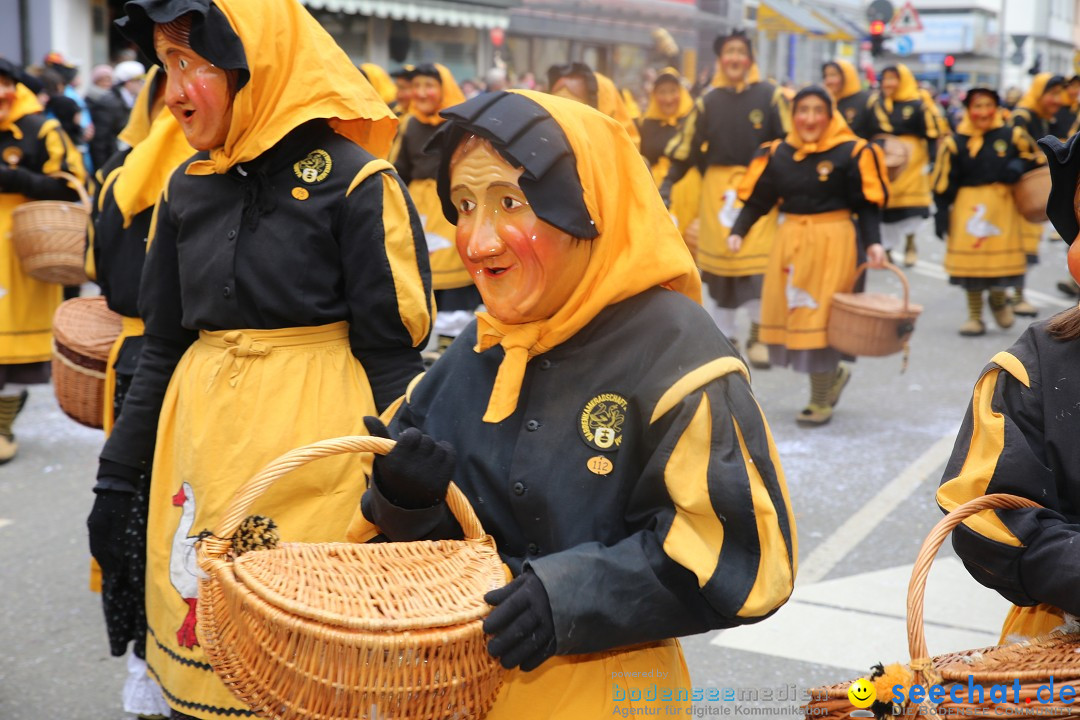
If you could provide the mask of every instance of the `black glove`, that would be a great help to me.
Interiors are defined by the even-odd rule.
[[[488,645],[488,651],[494,657],[499,659],[504,668],[509,669],[519,666],[526,672],[534,670],[555,653],[556,649],[555,629],[549,599],[542,582],[532,571],[527,569],[506,586],[489,592],[484,597],[484,601],[495,607],[483,623],[484,632],[493,636]]]
[[[940,240],[945,240],[948,232],[950,214],[947,208],[936,211],[934,218],[935,234]]]
[[[409,428],[401,433],[393,450],[386,455],[375,455],[373,471],[373,478],[383,496],[398,507],[409,509],[420,509],[434,506],[444,499],[454,471],[456,453],[448,442],[437,442],[416,428]],[[389,438],[389,433],[385,425],[376,417],[368,416],[363,419],[369,434],[376,437]]]
[[[68,185],[66,180],[52,177],[20,167],[0,166],[0,192],[13,193],[18,193],[37,200],[77,200],[79,196],[77,192]]]
[[[121,491],[97,490],[93,508],[87,520],[91,555],[96,559],[102,570],[103,575],[112,576],[122,572],[125,566],[125,549],[126,537],[136,500],[136,494]]]
[[[659,192],[666,208],[670,209],[671,203],[672,183],[665,178],[659,187]]]

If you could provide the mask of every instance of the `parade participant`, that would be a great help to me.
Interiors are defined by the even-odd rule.
[[[1050,134],[1065,142],[1077,131],[1077,123],[1080,118],[1080,75],[1073,75],[1067,82],[1062,91],[1062,106],[1055,115],[1050,124]]]
[[[1029,136],[1031,145],[1037,140],[1051,134],[1051,122],[1062,107],[1062,93],[1065,87],[1065,78],[1047,73],[1043,73],[1036,76],[1028,90],[1017,104],[1010,116],[1010,125],[1023,128]],[[1032,223],[1021,217],[1021,230],[1024,247],[1029,265],[1037,263],[1039,246],[1044,228],[1041,223]],[[1010,299],[1015,315],[1027,317],[1036,317],[1038,310],[1024,298],[1022,288],[1017,288]]]
[[[397,120],[322,27],[295,0],[131,0],[120,29],[147,54],[157,55],[166,72],[165,102],[197,153],[171,175],[155,209],[138,302],[145,329],[144,347],[122,411],[102,452],[90,529],[94,542],[121,548],[136,495],[150,477],[146,583],[147,663],[176,717],[212,718],[249,714],[208,666],[194,631],[198,600],[193,546],[201,530],[214,526],[237,488],[266,463],[289,449],[321,439],[362,432],[356,411],[379,412],[397,398],[422,367],[419,354],[430,328],[427,253],[403,185],[385,160]],[[278,520],[285,539],[314,542],[342,539],[361,492],[354,487],[360,459],[341,458],[262,496],[257,509]]]
[[[125,395],[133,377],[143,343],[143,325],[138,313],[139,285],[154,206],[173,170],[194,153],[172,113],[164,108],[164,79],[158,66],[152,66],[130,114],[130,120],[119,136],[129,149],[115,154],[98,172],[91,248],[93,275],[110,309],[122,316],[123,329],[110,352],[106,368],[103,428],[108,436],[122,410]],[[147,675],[145,659],[146,620],[145,613],[145,553],[148,488],[141,484],[120,546],[115,538],[91,538],[91,551],[101,570],[99,583],[111,653],[120,658],[132,644],[122,696],[124,711],[140,715],[166,715],[170,712],[156,683]]]
[[[859,137],[870,139],[873,111],[871,104],[872,92],[863,89],[857,70],[851,63],[845,60],[837,59],[825,63],[822,67],[823,84],[833,98],[838,110],[851,130]]]
[[[412,74],[415,66],[408,64],[388,74],[393,78],[396,89],[396,95],[395,104],[390,106],[399,117],[404,119],[407,115],[409,111],[412,94]],[[403,128],[399,128],[399,136],[402,129]]]
[[[640,148],[640,134],[634,119],[634,113],[611,79],[582,63],[575,62],[567,64],[551,66],[547,71],[549,92],[554,95],[575,100],[584,103],[619,122],[635,144]]]
[[[1019,128],[1006,126],[997,92],[984,86],[969,89],[964,100],[965,112],[956,132],[945,137],[939,144],[933,187],[936,208],[935,227],[938,238],[947,239],[945,267],[952,283],[966,290],[969,316],[959,330],[962,336],[981,336],[987,331],[982,318],[983,293],[988,291],[991,311],[999,328],[1010,328],[1014,322],[1014,313],[1005,293],[1006,288],[1023,287],[1026,261],[1020,230],[1020,216],[1012,195],[1013,186],[1023,173],[1034,167],[1035,150],[1027,134]]]
[[[881,87],[872,100],[873,113],[870,124],[870,135],[887,134],[893,135],[908,147],[908,163],[900,176],[889,183],[889,199],[883,215],[882,244],[890,252],[904,242],[904,266],[912,267],[917,261],[916,234],[930,213],[931,191],[927,170],[934,153],[933,143],[940,133],[938,114],[932,101],[927,101],[910,70],[902,63],[884,69],[881,74]]]
[[[791,115],[782,90],[770,82],[761,82],[749,38],[740,30],[726,36],[718,37],[713,44],[718,66],[710,91],[698,98],[692,111],[665,153],[673,164],[659,191],[670,206],[672,186],[694,167],[705,167],[702,187],[697,261],[711,300],[709,308],[718,326],[729,338],[734,338],[736,309],[746,307],[752,321],[745,354],[753,367],[769,368],[769,351],[759,339],[760,303],[763,278],[777,225],[777,213],[769,213],[748,233],[738,253],[730,250],[726,241],[739,209],[738,186],[758,146],[785,136]]]
[[[1062,623],[1064,612],[1080,616],[1080,568],[1069,559],[1080,538],[1080,497],[1080,450],[1070,418],[1080,400],[1080,384],[1074,371],[1080,361],[1080,309],[1073,307],[1044,322],[1033,324],[1008,351],[997,353],[981,373],[937,493],[937,503],[947,513],[963,503],[986,494],[1005,493],[1027,497],[1043,507],[1000,511],[987,510],[972,516],[953,532],[953,546],[973,577],[1014,604],[1003,626],[1002,643],[1013,637],[1042,635]],[[1038,141],[1049,161],[1053,184],[1046,211],[1057,232],[1070,244],[1069,265],[1072,276],[1080,276],[1075,240],[1080,229],[1074,199],[1080,173],[1080,150],[1075,134],[1066,145],[1051,137]]]
[[[396,84],[389,74],[381,67],[373,63],[364,63],[359,66],[360,71],[372,86],[383,101],[385,103],[393,109],[397,99],[398,92]]]
[[[454,227],[443,217],[436,187],[436,174],[440,159],[438,152],[429,153],[424,150],[431,137],[444,122],[439,112],[464,101],[465,97],[448,69],[440,64],[423,64],[412,69],[412,87],[408,118],[403,124],[390,158],[407,187],[422,222],[430,257],[431,274],[437,309],[434,331],[437,336],[437,353],[441,353],[472,319],[474,310],[481,304],[480,295],[453,245]]]
[[[486,720],[595,719],[646,707],[679,711],[689,703],[663,701],[663,692],[690,686],[677,636],[758,621],[785,602],[792,588],[797,550],[794,519],[775,445],[749,384],[745,367],[699,305],[700,277],[632,142],[616,123],[584,105],[532,91],[484,95],[452,110],[438,183],[446,214],[457,226],[457,248],[476,275],[487,308],[432,369],[412,386],[388,426],[400,444],[377,464],[352,535],[358,539],[380,531],[392,540],[461,536],[442,499],[451,478],[468,497],[515,579],[484,598],[495,607],[485,621],[490,653],[511,669]],[[656,683],[656,702],[627,698]],[[387,434],[381,421],[366,419],[372,434]]]
[[[795,417],[799,425],[812,426],[827,424],[852,371],[841,361],[841,354],[827,345],[827,327],[833,294],[850,291],[855,280],[858,252],[857,243],[862,245],[871,267],[882,267],[886,256],[880,241],[881,209],[887,198],[887,181],[883,178],[884,158],[879,148],[853,134],[833,105],[830,94],[822,87],[810,87],[799,92],[793,101],[792,130],[785,139],[760,148],[742,182],[739,195],[745,203],[727,241],[736,251],[753,224],[782,202],[786,219],[780,226],[764,280],[761,340],[768,345],[771,363],[809,374],[811,391],[809,404]]]
[[[28,385],[48,382],[52,342],[52,318],[63,297],[61,286],[40,281],[25,273],[10,239],[13,211],[24,203],[35,200],[77,200],[78,194],[65,180],[48,176],[60,170],[83,180],[84,172],[81,156],[56,119],[46,119],[43,106],[24,82],[22,69],[0,56],[0,464],[15,458],[17,447],[12,425],[28,398]]]
[[[653,83],[648,106],[642,119],[640,128],[642,153],[651,168],[654,180],[659,188],[667,175],[671,162],[663,152],[693,108],[694,102],[684,85],[681,77],[676,69],[669,67],[662,70]],[[698,216],[700,204],[701,176],[697,168],[692,168],[671,190],[671,212],[685,238],[689,226]]]

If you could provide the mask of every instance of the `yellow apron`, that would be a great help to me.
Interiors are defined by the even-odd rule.
[[[1046,634],[1064,623],[1064,612],[1060,609],[1044,603],[1030,607],[1012,606],[1004,622],[999,643],[1004,644],[1010,642],[1009,636],[1031,638]]]
[[[685,234],[688,227],[699,215],[701,204],[702,176],[697,168],[691,168],[681,180],[673,185],[671,192],[671,200],[670,211],[681,233]],[[666,156],[662,156],[652,167],[652,174],[657,187],[663,182],[670,168],[670,161]]]
[[[11,238],[12,213],[16,207],[30,200],[21,194],[0,193],[0,364],[17,364],[50,361],[52,352],[52,327],[53,315],[62,301],[62,287],[57,284],[45,283],[31,277],[24,272],[15,251]]]
[[[836,292],[849,292],[855,279],[857,253],[855,228],[850,210],[840,210],[810,215],[788,215],[780,226],[763,284],[760,338],[765,344],[786,346],[790,350],[822,349],[827,347],[827,327],[832,298]]]
[[[671,639],[596,654],[553,657],[534,671],[526,673],[516,669],[509,673],[486,720],[570,720],[608,718],[624,711],[643,713],[645,708],[657,710],[651,714],[688,716],[690,712],[691,681],[678,640]],[[664,700],[666,688],[672,700]],[[686,693],[679,701],[679,690]]]
[[[902,135],[897,138],[909,148],[909,162],[899,177],[895,180],[889,182],[889,191],[886,209],[930,207],[931,201],[930,176],[925,172],[929,161],[928,144],[926,139],[911,135]]]
[[[114,412],[114,401],[116,382],[115,364],[125,340],[131,337],[138,337],[144,334],[144,322],[139,318],[133,318],[121,315],[122,323],[122,330],[111,348],[107,361],[104,390],[103,429],[107,438],[115,421]]]
[[[952,206],[945,258],[945,269],[949,276],[967,278],[1002,278],[1024,275],[1027,265],[1020,229],[1021,217],[1012,198],[1012,187],[999,183],[987,185],[960,188]]]
[[[698,265],[702,270],[718,276],[737,277],[764,274],[769,263],[769,257],[777,227],[778,210],[774,208],[769,214],[759,219],[745,237],[739,252],[733,253],[727,247],[727,238],[742,206],[737,197],[737,189],[748,168],[741,166],[712,166],[707,169],[702,182],[698,255]]]
[[[151,483],[147,546],[147,663],[172,708],[198,718],[219,718],[247,708],[236,700],[207,664],[194,632],[197,591],[194,542],[200,531],[213,528],[238,488],[272,459],[291,449],[325,438],[365,433],[362,417],[377,414],[366,374],[349,349],[347,322],[322,326],[286,329],[203,332],[182,358],[173,375],[161,411]],[[252,511],[275,519],[284,541],[341,541],[364,490],[365,463],[359,455],[344,455],[306,465],[281,480],[257,501]]]
[[[436,179],[420,179],[410,182],[408,189],[423,225],[428,244],[433,290],[445,290],[466,287],[472,284],[472,280],[456,249],[456,228],[445,218],[437,191]]]
[[[1037,257],[1040,243],[1043,231],[1043,225],[1040,223],[1032,223],[1020,216],[1019,220],[1021,232],[1023,249],[1026,255]]]

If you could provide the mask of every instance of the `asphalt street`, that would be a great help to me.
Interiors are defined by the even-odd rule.
[[[992,329],[982,338],[960,338],[956,331],[967,315],[963,293],[948,285],[940,268],[944,246],[928,234],[920,238],[921,262],[909,271],[912,300],[925,307],[911,343],[909,368],[901,374],[901,357],[859,360],[831,425],[812,429],[797,428],[793,418],[808,400],[806,377],[781,369],[753,371],[753,386],[776,437],[797,517],[801,568],[795,598],[775,616],[758,625],[683,639],[695,687],[734,688],[742,700],[698,704],[700,716],[740,714],[748,708],[790,718],[808,688],[853,679],[877,662],[907,660],[903,612],[908,572],[926,533],[940,517],[932,497],[976,378],[990,357],[1009,346],[1029,322],[1021,318],[1011,330]],[[17,459],[0,470],[0,720],[119,720],[124,661],[109,657],[98,596],[87,591],[88,557],[85,524],[102,433],[77,426],[60,412],[48,388],[37,389],[15,428],[22,448]],[[942,551],[927,599],[927,635],[932,653],[993,643],[1005,606],[995,593],[973,586],[947,545]],[[1029,274],[1030,298],[1046,317],[1070,305],[1053,287],[1066,273],[1062,243],[1043,242],[1041,263]],[[897,292],[900,284],[889,273],[873,272],[870,289]],[[740,318],[743,340],[747,320]]]

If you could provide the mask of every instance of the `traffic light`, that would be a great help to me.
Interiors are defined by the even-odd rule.
[[[955,64],[955,57],[950,54],[945,56],[943,62],[945,78],[946,82],[949,82],[949,79],[952,72]]]
[[[884,21],[880,20],[875,20],[870,23],[870,29],[871,51],[872,56],[877,57],[881,55],[883,51],[883,45],[885,25]]]

